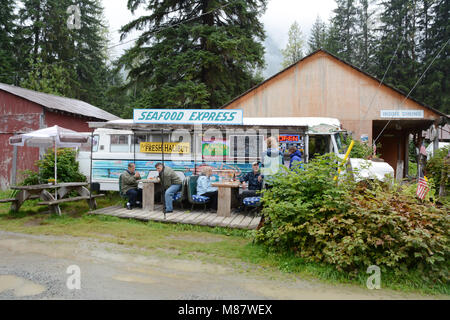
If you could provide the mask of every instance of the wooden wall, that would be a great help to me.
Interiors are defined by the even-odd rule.
[[[9,145],[9,138],[14,135],[56,125],[79,132],[89,132],[93,130],[88,127],[88,121],[92,121],[91,119],[74,115],[74,116],[47,111],[40,105],[4,91],[0,90],[0,190],[6,190],[10,185],[13,169],[14,146]],[[39,158],[39,148],[23,146],[25,147],[17,147],[16,174],[17,180],[20,180],[20,172],[27,169],[37,171],[35,163]]]
[[[380,110],[406,109],[413,110],[424,110],[424,119],[435,120],[439,115],[408,98],[403,104],[404,96],[389,87],[382,85],[377,81],[323,51],[320,51],[308,57],[230,103],[224,108],[231,109],[243,109],[244,117],[331,117],[339,119],[345,129],[354,133],[354,137],[359,139],[362,134],[368,134],[370,143],[372,139],[372,120],[387,120],[380,118]]]

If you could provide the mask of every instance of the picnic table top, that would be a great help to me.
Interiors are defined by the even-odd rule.
[[[17,190],[35,190],[52,189],[64,187],[74,187],[85,186],[89,184],[86,182],[67,182],[69,183],[47,184],[34,185],[22,186],[10,186],[10,189]]]
[[[158,183],[161,181],[157,178],[150,178],[146,179],[143,179],[139,180],[140,182],[145,183]]]
[[[223,182],[216,182],[212,183],[212,186],[217,187],[223,187],[234,188],[238,188],[240,186],[240,182],[238,181],[225,181]]]

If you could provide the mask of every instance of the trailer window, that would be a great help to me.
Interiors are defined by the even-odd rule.
[[[117,152],[128,153],[129,151],[129,142],[128,135],[111,135],[110,137],[111,141],[110,146],[110,152]]]

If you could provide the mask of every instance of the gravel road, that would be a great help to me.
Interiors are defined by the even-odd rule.
[[[334,286],[316,281],[306,280],[272,271],[265,274],[248,272],[217,264],[203,263],[197,260],[184,260],[163,257],[146,252],[140,253],[135,249],[85,238],[76,238],[61,236],[27,235],[0,231],[0,299],[168,299],[173,300],[182,299],[193,300],[212,299],[216,300],[229,299],[247,300],[282,299],[446,299],[449,297],[425,296],[396,292],[389,290],[370,290],[354,286],[340,285]],[[68,266],[77,265],[80,271],[80,289],[69,289],[67,285],[68,278],[73,279],[73,273],[67,274]]]

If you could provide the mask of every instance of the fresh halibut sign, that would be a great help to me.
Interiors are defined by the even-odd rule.
[[[194,124],[198,123],[205,124],[242,125],[243,121],[243,114],[242,110],[210,109],[134,109],[134,116],[133,118],[135,123],[148,123],[171,124]]]

